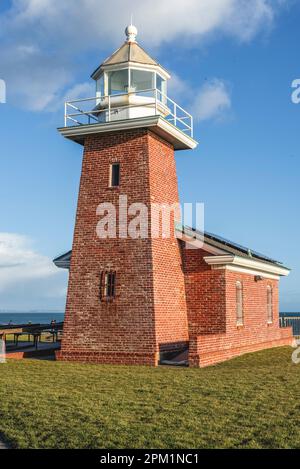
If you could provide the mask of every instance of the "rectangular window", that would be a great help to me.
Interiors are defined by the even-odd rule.
[[[119,163],[115,163],[110,166],[110,187],[119,187],[120,183],[120,165]]]
[[[102,75],[100,79],[97,80],[96,87],[96,93],[97,97],[101,97],[104,96],[104,76]]]
[[[156,86],[159,91],[161,91],[165,96],[167,93],[167,84],[166,80],[161,77],[161,76],[157,74],[156,82]]]
[[[106,272],[102,272],[101,275],[100,296],[101,300],[106,301],[110,301],[114,299],[115,298],[116,282],[116,272],[110,271]]]
[[[269,324],[273,323],[273,292],[272,287],[268,286],[267,291],[267,320]]]
[[[124,69],[120,70],[111,72],[108,73],[108,94],[111,95],[119,94],[123,94],[128,92],[128,69]]]
[[[154,76],[155,76],[153,72],[138,70],[131,70],[131,91],[141,91],[150,90],[154,88]]]
[[[243,302],[243,287],[241,282],[237,282],[236,287],[236,318],[237,326],[242,326],[244,325],[244,321]]]

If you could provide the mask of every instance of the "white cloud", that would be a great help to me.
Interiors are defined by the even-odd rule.
[[[53,55],[49,56],[41,49],[30,44],[24,45],[18,43],[13,46],[2,47],[0,51],[1,69],[1,73],[7,84],[9,99],[18,104],[20,107],[35,111],[45,110],[55,102],[61,94],[62,90],[71,82],[72,76],[70,70],[66,69],[62,57]]]
[[[33,249],[31,240],[23,235],[10,233],[0,233],[0,305],[1,309],[8,308],[22,308],[41,307],[45,304],[49,305],[49,298],[53,299],[53,307],[64,304],[65,287],[66,279],[54,265],[51,259],[37,252]]]
[[[0,233],[0,292],[4,292],[6,288],[17,284],[22,281],[25,282],[37,278],[49,277],[53,275],[57,274],[57,270],[49,258],[46,257],[39,254],[32,249],[30,240],[26,237],[18,234],[4,233]]]
[[[171,97],[173,92],[176,92],[176,96],[183,99],[187,107],[196,120],[200,121],[220,119],[226,117],[231,108],[231,94],[228,85],[223,80],[214,78],[197,87],[189,85],[190,83],[182,79],[177,74],[172,74],[172,78],[170,82],[169,90]]]
[[[87,53],[93,51],[101,57],[100,50],[117,47],[124,38],[123,31],[129,20],[129,12],[134,12],[134,20],[139,28],[141,41],[148,47],[158,46],[167,42],[176,41],[179,47],[187,47],[191,44],[200,43],[216,34],[235,37],[238,41],[249,41],[261,31],[266,31],[274,23],[274,18],[284,4],[290,0],[170,0],[130,0],[126,2],[122,0],[114,0],[107,2],[96,0],[14,0],[10,9],[4,11],[0,17],[0,35],[2,46],[0,52],[1,73],[8,84],[10,100],[25,108],[38,111],[56,109],[57,102],[63,101],[67,89],[73,87],[77,83],[80,66],[78,59]]]
[[[209,82],[203,85],[198,92],[195,97],[194,102],[192,108],[192,112],[195,118],[201,121],[212,119],[218,119],[224,117],[225,113],[231,108],[231,100],[230,93],[225,83],[218,79],[214,79]]]
[[[190,101],[194,94],[194,91],[190,84],[187,80],[185,80],[175,73],[171,71],[171,79],[168,84],[168,94],[170,94],[171,99],[176,93],[177,98],[183,98],[188,101]]]

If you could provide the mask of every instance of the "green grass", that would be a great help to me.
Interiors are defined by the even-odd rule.
[[[119,367],[36,361],[11,361],[0,366],[0,432],[13,447],[22,448],[213,448],[300,448],[300,390],[299,383],[300,367],[291,363],[292,348],[280,348],[248,355],[217,366],[204,369],[127,367]]]
[[[53,342],[53,338],[51,334],[47,333],[42,333],[41,336],[41,342]],[[14,341],[14,334],[7,334],[6,337],[7,345],[12,345]],[[28,336],[27,334],[25,335],[19,336],[19,340],[18,338],[19,343],[26,342],[28,342]],[[30,340],[32,344],[33,341],[33,336],[31,334]]]

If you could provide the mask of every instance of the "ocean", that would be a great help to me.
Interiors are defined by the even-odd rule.
[[[14,313],[0,312],[0,325],[17,324],[15,325],[22,324],[26,324],[30,323],[35,324],[50,324],[52,320],[56,320],[56,322],[62,322],[64,319],[64,313],[50,313],[44,312],[46,313],[30,312]]]
[[[10,323],[13,324],[26,324],[30,323],[35,324],[50,324],[52,320],[56,320],[56,322],[62,322],[64,319],[64,313],[49,313],[45,312],[41,313],[35,312],[22,312],[16,313],[0,312],[0,325],[6,325]],[[292,317],[300,317],[300,313],[280,313],[281,317],[287,316]]]

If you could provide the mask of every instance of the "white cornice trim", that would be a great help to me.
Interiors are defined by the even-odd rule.
[[[226,253],[226,252],[220,249],[210,245],[206,243],[204,243],[203,248],[206,252],[216,255],[225,255]]]
[[[100,75],[104,72],[125,69],[140,69],[148,71],[156,71],[166,79],[170,79],[171,75],[161,66],[158,64],[146,64],[135,62],[129,61],[131,62],[124,62],[116,64],[110,64],[106,65],[104,64],[100,67],[93,73],[91,77],[96,81]]]
[[[280,279],[280,276],[269,273],[263,272],[258,270],[248,269],[244,267],[237,266],[231,265],[227,265],[225,266],[212,266],[213,270],[225,270],[255,276],[259,276],[267,279],[278,280]]]
[[[136,118],[89,125],[74,126],[59,128],[58,131],[66,138],[82,143],[85,136],[93,134],[98,134],[123,130],[127,130],[141,128],[148,128],[159,135],[173,145],[175,150],[194,149],[196,148],[198,144],[194,139],[190,137],[160,116],[150,116],[148,117]]]
[[[176,230],[176,235],[177,239],[184,241],[187,245],[188,250],[189,249],[201,249],[211,254],[216,255],[221,255],[226,254],[226,252],[222,250],[212,246],[208,244],[201,239],[201,236],[197,236],[189,235],[188,233],[184,233],[180,230]]]
[[[212,256],[204,257],[205,262],[213,268],[226,268],[230,267],[231,270],[236,268],[246,270],[250,273],[256,275],[260,275],[265,276],[270,274],[277,277],[282,276],[289,276],[290,270],[282,266],[269,264],[261,261],[242,257],[233,255],[222,255],[220,256]]]
[[[69,260],[53,261],[56,267],[63,269],[70,269],[70,258]]]

